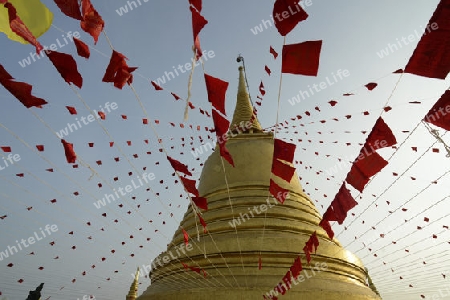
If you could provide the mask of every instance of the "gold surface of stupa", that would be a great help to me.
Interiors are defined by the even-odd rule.
[[[289,269],[298,255],[302,258],[303,271],[285,295],[278,295],[278,299],[295,300],[306,299],[321,300],[369,300],[382,299],[368,285],[368,275],[360,259],[342,247],[336,239],[331,241],[319,225],[321,216],[313,203],[303,191],[297,173],[289,183],[270,175],[274,146],[274,134],[263,132],[256,118],[249,130],[232,135],[226,145],[234,160],[234,168],[220,156],[218,146],[206,161],[200,179],[199,188],[200,196],[208,198],[208,210],[201,213],[207,224],[208,233],[204,233],[195,212],[189,207],[180,225],[190,236],[191,251],[179,251],[184,245],[184,235],[181,229],[177,230],[166,252],[160,254],[157,259],[163,262],[161,266],[157,265],[150,273],[151,284],[138,300],[239,300],[262,299],[265,294],[267,298]],[[230,127],[250,121],[253,112],[246,87],[243,68],[241,66],[236,109]],[[268,193],[270,178],[282,187],[289,190],[289,196],[282,205]],[[316,253],[311,255],[312,259],[309,265],[302,250],[310,236],[316,230],[320,244]],[[206,272],[206,276],[184,268],[182,263],[202,269]],[[259,257],[263,265],[259,270]]]

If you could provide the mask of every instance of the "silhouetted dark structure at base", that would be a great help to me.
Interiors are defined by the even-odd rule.
[[[43,289],[44,283],[41,283],[36,289],[35,291],[30,291],[28,296],[26,300],[39,300],[41,297],[41,290]]]

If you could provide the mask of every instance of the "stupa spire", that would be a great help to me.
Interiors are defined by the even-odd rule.
[[[253,132],[262,132],[261,126],[256,116],[254,116],[253,107],[250,101],[250,98],[247,89],[245,77],[245,67],[240,65],[239,70],[239,80],[236,106],[233,117],[232,121],[230,124],[230,131],[236,131],[234,127],[242,127],[246,122],[251,121],[252,123],[251,127],[244,131]],[[240,56],[238,58],[238,62],[244,59]]]
[[[138,267],[136,272],[135,277],[132,284],[131,284],[129,292],[127,296],[126,295],[126,300],[135,300],[137,296],[138,290],[139,273],[140,273],[139,267]]]

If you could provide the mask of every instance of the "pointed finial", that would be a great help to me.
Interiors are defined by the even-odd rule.
[[[261,126],[254,113],[252,104],[251,104],[249,95],[247,91],[247,87],[245,77],[245,66],[239,66],[239,80],[237,98],[236,106],[233,117],[232,121],[230,124],[230,131],[239,133],[240,132],[262,132]],[[244,63],[243,57],[239,55],[236,61]],[[246,128],[246,123],[251,122],[250,128]]]
[[[137,281],[139,277],[140,273],[140,270],[138,266],[137,269],[135,276],[135,280]]]
[[[41,283],[36,289],[35,291],[30,291],[28,296],[27,299],[28,300],[39,300],[41,297],[41,290],[43,289],[44,283]]]
[[[138,290],[138,285],[140,270],[138,266],[137,269],[133,282],[130,287],[128,295],[126,296],[126,300],[135,300],[137,296]]]

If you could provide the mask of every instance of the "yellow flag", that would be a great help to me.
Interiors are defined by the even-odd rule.
[[[23,22],[33,34],[37,38],[44,34],[51,26],[53,18],[52,12],[39,0],[7,0],[17,9],[17,14]],[[10,27],[9,23],[8,10],[2,5],[0,5],[0,31],[6,34],[9,39],[25,44],[29,44],[25,40],[13,32]]]

